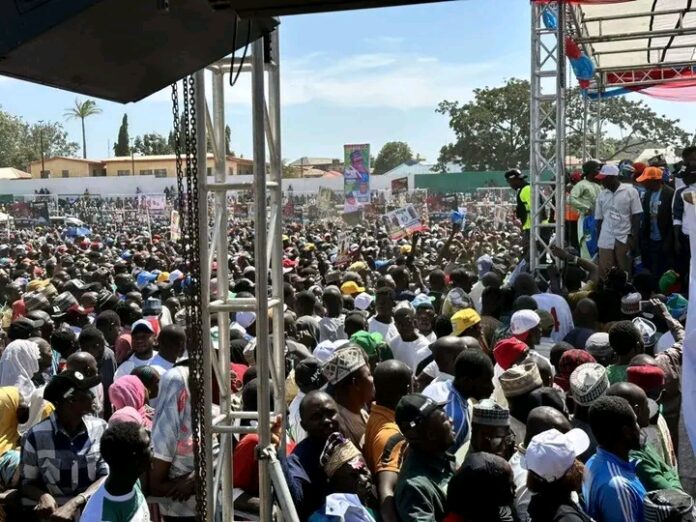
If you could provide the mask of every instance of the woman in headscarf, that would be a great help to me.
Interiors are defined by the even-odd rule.
[[[20,404],[20,396],[18,388],[9,386],[7,387],[0,387],[0,491],[11,489],[17,486],[19,478],[19,465],[20,461],[19,438],[19,424],[18,411],[22,408]]]
[[[29,404],[32,395],[37,388],[33,380],[36,374],[39,373],[39,360],[41,356],[38,344],[29,340],[13,340],[5,349],[0,358],[0,386],[15,386],[19,391],[23,404]]]
[[[152,428],[153,411],[148,404],[148,394],[145,387],[138,377],[131,375],[126,375],[114,381],[108,392],[114,413],[127,406],[132,407],[140,413],[143,418],[143,426],[148,429]]]

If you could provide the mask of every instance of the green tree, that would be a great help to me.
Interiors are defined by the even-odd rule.
[[[234,154],[231,148],[231,129],[229,125],[225,125],[225,139],[226,155],[229,155],[233,156]]]
[[[64,117],[71,119],[81,119],[82,139],[82,143],[83,159],[87,158],[86,140],[85,123],[85,119],[94,115],[100,114],[102,111],[96,104],[94,100],[89,99],[82,101],[76,98],[74,106],[66,110]]]
[[[529,136],[530,130],[529,119],[530,84],[527,80],[510,79],[502,87],[474,89],[474,100],[463,105],[456,102],[442,101],[436,111],[449,117],[449,124],[455,135],[455,141],[442,147],[435,170],[444,171],[446,162],[458,163],[465,170],[503,170],[511,167],[528,168],[530,155]],[[663,147],[669,144],[689,144],[692,137],[679,126],[679,121],[656,113],[642,101],[633,101],[621,96],[603,100],[601,114],[602,139],[599,152],[594,146],[596,142],[596,120],[590,118],[588,125],[588,155],[604,160],[611,160],[636,157],[644,148]],[[569,92],[566,115],[566,154],[581,157],[582,153],[584,114],[584,101],[577,88]],[[542,112],[553,114],[555,110],[553,102],[547,102]],[[550,131],[547,125],[541,132]]]
[[[26,148],[28,149],[27,155],[31,159],[28,161],[34,161],[41,158],[41,152],[46,157],[62,156],[67,157],[74,157],[80,149],[79,143],[68,140],[68,134],[60,123],[54,122],[40,122],[27,126]]]
[[[128,119],[127,114],[124,114],[121,125],[119,129],[118,136],[117,140],[113,147],[115,157],[116,156],[129,156],[131,152],[129,140],[128,123]]]
[[[470,102],[462,104],[446,100],[440,103],[435,111],[448,117],[450,127],[455,135],[455,142],[442,146],[436,170],[444,171],[445,164],[449,162],[457,163],[465,170],[479,171],[492,170],[501,170],[512,167],[527,168],[529,161],[530,152],[529,143],[530,116],[529,111],[530,85],[528,81],[517,79],[508,79],[504,86],[491,88],[487,87],[474,90],[474,99]]]
[[[407,143],[399,141],[392,141],[385,144],[380,151],[373,165],[373,175],[380,175],[385,173],[403,163],[414,159],[413,152]]]
[[[133,148],[135,152],[146,156],[157,155],[172,154],[175,152],[173,148],[165,137],[157,133],[149,133],[142,136],[137,136],[134,141]]]
[[[600,113],[601,123],[601,140],[600,151],[596,150],[596,136],[597,120],[591,111],[587,124],[588,128],[587,137],[588,155],[604,160],[610,160],[627,158],[631,159],[647,148],[662,148],[671,144],[685,145],[691,142],[691,136],[679,126],[679,119],[669,119],[664,115],[659,115],[641,100],[631,100],[622,96],[603,99]],[[585,103],[579,89],[572,89],[566,109],[566,123],[567,153],[580,157],[582,152]]]
[[[171,150],[174,151],[176,150],[176,137],[174,131],[172,131],[174,130],[170,131],[167,140],[167,142]]]
[[[70,157],[75,155],[79,149],[79,145],[68,140],[68,134],[59,122],[42,122],[34,124],[27,124],[22,118],[0,110],[0,166],[7,166],[26,171],[30,162],[40,160],[42,151],[45,157],[56,156],[65,156]]]

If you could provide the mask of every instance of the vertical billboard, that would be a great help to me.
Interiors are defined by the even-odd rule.
[[[355,144],[353,145],[344,145],[344,189],[345,201],[344,212],[349,213],[358,211],[361,206],[370,203],[370,148],[369,144]]]

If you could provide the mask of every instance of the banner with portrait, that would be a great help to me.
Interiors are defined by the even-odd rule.
[[[402,178],[398,178],[391,180],[391,190],[392,194],[397,194],[403,192],[408,192],[408,177],[404,177]]]
[[[166,210],[166,195],[140,195],[140,206],[151,211],[156,210]]]
[[[356,212],[363,205],[370,203],[370,148],[369,144],[355,144],[353,145],[344,145],[344,190],[345,198],[344,213]]]
[[[179,212],[176,210],[172,210],[170,220],[170,239],[173,241],[177,241],[181,239],[181,235],[180,216]]]
[[[48,205],[47,201],[35,202],[37,201],[31,203],[32,216],[34,221],[34,225],[50,225],[50,219]]]
[[[382,221],[386,228],[390,239],[394,240],[398,240],[415,232],[421,231],[426,228],[422,223],[419,215],[413,205],[407,205],[406,207],[397,209],[389,212],[382,217]]]

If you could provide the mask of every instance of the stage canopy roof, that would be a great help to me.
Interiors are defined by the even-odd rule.
[[[658,86],[674,88],[695,86],[694,63],[696,59],[696,3],[692,4],[692,0],[629,0],[620,1],[594,0],[590,2],[578,2],[573,5],[568,28],[574,39],[596,65],[596,82],[591,90],[602,91],[617,87],[635,91]],[[655,90],[651,89],[645,94],[655,94]]]

